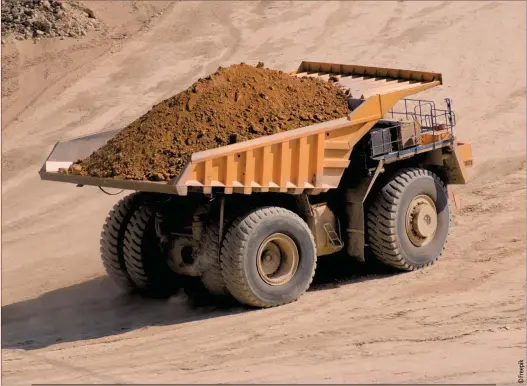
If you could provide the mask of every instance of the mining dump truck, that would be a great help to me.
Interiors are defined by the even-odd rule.
[[[435,102],[407,97],[442,84],[441,73],[303,61],[291,76],[315,77],[340,84],[349,96],[349,114],[341,118],[218,148],[194,153],[179,176],[167,182],[123,180],[60,173],[59,169],[66,168],[104,145],[118,131],[108,131],[58,142],[40,171],[41,179],[103,188],[117,188],[136,192],[121,199],[110,212],[103,227],[100,244],[101,258],[108,275],[122,288],[151,296],[169,296],[184,276],[198,277],[210,294],[231,296],[245,305],[256,307],[272,307],[295,301],[310,287],[319,258],[341,252],[361,261],[374,258],[396,270],[413,271],[434,264],[442,254],[450,229],[451,213],[458,203],[449,186],[468,183],[467,168],[472,165],[471,145],[456,141],[454,133],[456,121],[449,98],[444,100],[444,109],[437,108]]]

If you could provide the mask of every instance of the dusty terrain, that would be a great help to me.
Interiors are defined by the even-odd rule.
[[[103,31],[91,32],[80,40],[24,41],[4,45],[2,56],[3,91],[2,154],[2,381],[7,384],[52,383],[112,383],[319,382],[323,383],[468,382],[516,384],[519,359],[525,359],[525,141],[525,46],[525,2],[392,2],[240,2],[173,2],[91,2],[106,26]],[[442,72],[445,85],[422,95],[437,102],[451,96],[458,119],[457,136],[473,144],[475,164],[470,185],[456,187],[465,208],[455,217],[448,248],[438,264],[421,272],[391,276],[366,274],[345,261],[321,261],[316,286],[296,303],[274,309],[249,312],[238,309],[190,309],[182,298],[159,302],[123,297],[105,276],[98,255],[98,238],[106,213],[120,196],[104,196],[99,190],[39,181],[37,172],[54,143],[61,138],[122,127],[150,109],[154,104],[191,85],[194,80],[230,63],[262,60],[269,68],[293,69],[304,59],[421,69]],[[328,279],[330,270],[337,270],[336,278]]]
[[[219,67],[215,72],[197,80],[191,87],[153,106],[151,110],[128,125],[106,144],[85,159],[81,160],[62,172],[72,172],[95,177],[162,181],[176,178],[194,153],[298,128],[316,123],[344,117],[350,113],[347,98],[343,90],[333,83],[307,77],[298,78],[290,76],[282,71],[264,68],[261,62],[254,66],[243,63],[232,65],[226,68]]]

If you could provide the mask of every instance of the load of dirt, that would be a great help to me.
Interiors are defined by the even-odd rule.
[[[46,37],[77,37],[86,35],[89,30],[99,29],[99,22],[96,18],[94,12],[90,9],[77,2],[70,2],[51,0],[2,0],[1,7],[1,28],[3,39],[14,38],[18,40]]]
[[[347,97],[342,89],[332,83],[309,77],[293,77],[281,71],[266,69],[261,62],[256,67],[241,63],[225,68],[220,67],[214,74],[199,80],[188,89],[156,105],[147,113],[126,127],[107,143],[84,160],[80,160],[63,172],[107,178],[162,181],[177,177],[193,153],[244,141],[346,116],[349,112]]]

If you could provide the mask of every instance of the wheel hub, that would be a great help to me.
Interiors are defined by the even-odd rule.
[[[296,272],[299,262],[299,255],[297,247],[295,243],[288,235],[277,233],[270,236],[263,241],[258,251],[257,258],[257,268],[260,276],[267,284],[275,286],[284,284],[290,281]]]
[[[275,273],[279,269],[281,260],[280,250],[275,243],[268,243],[264,251],[262,264],[262,268],[265,274],[269,276]]]
[[[190,237],[177,237],[170,241],[170,243],[167,247],[168,249],[167,262],[172,271],[180,274],[194,276],[199,275],[198,263],[195,259],[195,255],[192,240]]]
[[[413,244],[417,246],[423,246],[429,243],[433,238],[437,229],[437,213],[435,204],[429,196],[425,195],[419,195],[413,199],[409,206],[406,216],[406,229],[408,237]]]

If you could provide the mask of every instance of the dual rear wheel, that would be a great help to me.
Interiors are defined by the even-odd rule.
[[[241,303],[256,307],[272,307],[295,301],[309,288],[316,270],[317,258],[314,237],[306,222],[296,214],[282,207],[260,207],[240,216],[228,225],[220,246],[219,228],[218,224],[209,224],[205,229],[196,254],[202,270],[201,281],[204,287],[214,295],[230,294]],[[422,268],[432,264],[439,258],[448,237],[450,221],[447,193],[442,181],[431,172],[423,169],[405,169],[397,173],[382,186],[367,213],[367,240],[374,257],[383,263],[399,270],[407,271]],[[137,291],[150,296],[159,297],[169,296],[181,285],[183,277],[172,271],[160,248],[160,243],[155,233],[154,214],[136,193],[121,200],[110,213],[103,228],[101,240],[101,256],[108,275],[122,288],[128,291]]]
[[[101,259],[108,275],[123,291],[141,293],[150,297],[168,297],[177,290],[180,284],[179,275],[172,271],[163,256],[155,232],[154,219],[151,211],[139,194],[133,194],[124,198],[117,203],[107,217],[101,235]]]
[[[220,249],[218,224],[210,224],[206,227],[196,254],[202,270],[201,280],[204,287],[213,295],[230,294],[243,304],[259,307],[270,307],[294,301],[307,290],[313,278],[316,266],[316,251],[313,237],[306,223],[295,213],[280,207],[264,207],[252,211],[236,219],[228,229]],[[107,218],[101,236],[101,257],[108,276],[114,280],[119,287],[128,292],[136,292],[152,297],[168,297],[177,290],[184,279],[172,270],[161,249],[156,235],[152,210],[142,201],[139,195],[135,194],[123,199],[116,204]]]

